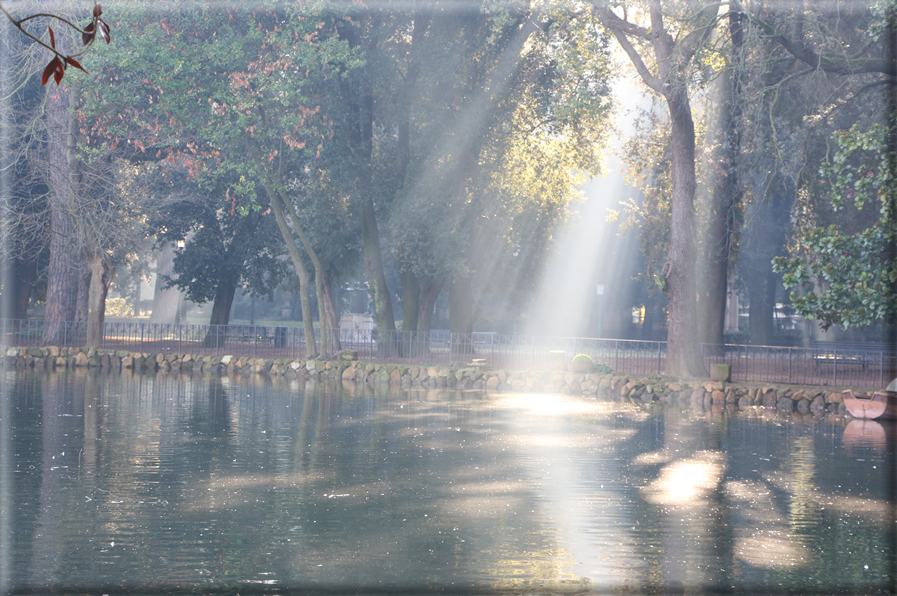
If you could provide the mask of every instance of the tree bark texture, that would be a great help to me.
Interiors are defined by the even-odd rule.
[[[86,347],[91,348],[102,348],[104,337],[105,307],[106,299],[113,275],[113,271],[105,254],[100,253],[92,256],[89,260],[90,272],[90,279],[87,320],[87,338]]]
[[[321,353],[329,357],[331,353],[329,329],[338,328],[338,321],[335,325],[335,315],[331,302],[329,310],[332,312],[333,320],[329,317],[328,306],[328,296],[325,290],[326,284],[326,274],[322,264],[303,228],[291,199],[282,192],[277,191],[279,199],[289,215],[294,231],[298,235],[306,253],[312,261],[315,274],[314,278],[321,331]],[[289,239],[283,238],[288,242],[292,242],[292,234]]]
[[[91,277],[91,273],[90,264],[88,260],[84,258],[83,263],[88,267],[79,273],[75,320],[76,322],[83,323],[88,320],[89,304],[89,296]]]
[[[679,377],[705,377],[707,373],[701,355],[697,332],[697,307],[695,274],[696,252],[696,232],[694,198],[696,184],[695,163],[695,134],[690,105],[685,90],[670,92],[667,97],[671,120],[672,173],[672,217],[667,298],[670,306],[666,374]]]
[[[314,328],[310,300],[310,275],[293,238],[292,232],[288,226],[283,206],[276,191],[268,184],[266,190],[271,208],[275,215],[276,222],[287,247],[299,280],[299,291],[307,357],[313,358],[318,356],[317,344],[314,333]]]
[[[734,69],[726,72],[720,77],[721,92],[724,98],[720,101],[722,116],[720,124],[721,134],[721,143],[711,166],[715,168],[713,192],[708,221],[708,227],[703,235],[704,241],[703,267],[699,279],[701,286],[699,291],[702,316],[698,318],[699,330],[699,342],[709,344],[723,344],[729,272],[729,267],[738,218],[737,213],[744,197],[738,178],[737,160],[741,149],[741,137],[739,126],[742,113],[743,69],[739,67],[742,63],[742,53],[744,45],[743,12],[735,11],[729,17],[732,63],[736,65]]]
[[[774,315],[776,291],[776,277],[770,266],[768,272],[759,275],[752,279],[749,289],[749,313],[748,318],[751,343],[755,345],[771,345],[774,341]]]
[[[36,258],[26,260],[11,259],[4,274],[3,284],[4,288],[3,297],[3,318],[19,320],[26,318],[28,305],[34,284],[38,281],[38,263]]]
[[[62,345],[68,338],[64,323],[76,320],[79,279],[83,263],[72,215],[75,208],[75,191],[73,184],[72,160],[70,139],[74,120],[70,114],[69,95],[63,86],[49,88],[45,112],[47,136],[48,182],[52,191],[50,199],[51,214],[50,221],[50,253],[44,335],[41,341],[46,345]]]
[[[596,4],[596,16],[609,28],[647,86],[665,98],[669,111],[671,126],[671,149],[672,211],[670,252],[666,270],[669,311],[666,374],[679,377],[706,377],[707,373],[701,355],[697,326],[697,303],[695,269],[697,253],[696,246],[697,241],[694,200],[696,185],[695,162],[695,131],[688,93],[689,65],[697,50],[709,37],[715,17],[715,5],[706,5],[693,15],[692,29],[679,32],[675,38],[665,29],[663,8],[659,0],[649,0],[650,28],[638,26],[619,17],[606,6]],[[628,36],[650,41],[654,54],[657,72],[652,72]]]
[[[323,302],[325,309],[326,323],[326,329],[331,330],[339,330],[339,319],[337,315],[332,287],[328,277],[323,277],[322,284],[322,296],[318,296],[319,302]],[[335,353],[341,349],[340,341],[338,332],[329,337],[331,342],[328,347]]]
[[[402,331],[414,331],[418,330],[419,312],[420,288],[416,277],[412,271],[401,271],[400,275],[402,286],[402,304],[403,308]]]
[[[395,321],[391,295],[385,277],[382,253],[380,245],[379,230],[374,211],[373,200],[366,190],[365,195],[361,200],[361,227],[363,239],[363,246],[364,260],[377,328],[382,331],[395,332]]]
[[[202,345],[209,348],[219,348],[225,346],[226,336],[226,331],[220,327],[225,326],[229,324],[229,319],[235,295],[237,284],[237,280],[225,279],[220,279],[217,287],[212,309],[209,323],[210,327]]]
[[[421,333],[427,333],[431,331],[432,319],[434,312],[436,302],[442,290],[444,283],[442,279],[438,279],[430,282],[421,289],[419,301],[417,331]]]

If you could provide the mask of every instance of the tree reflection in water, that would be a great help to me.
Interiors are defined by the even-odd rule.
[[[16,524],[4,555],[7,587],[20,590],[137,589],[184,591],[198,589],[378,589],[583,593],[790,589],[873,591],[893,588],[893,505],[888,495],[893,452],[874,442],[851,442],[845,419],[807,421],[760,410],[735,415],[631,403],[616,398],[585,400],[567,396],[419,390],[310,382],[263,376],[234,377],[117,373],[81,369],[55,372],[10,371],[3,378],[3,395],[13,406],[3,420],[10,482],[2,487]]]

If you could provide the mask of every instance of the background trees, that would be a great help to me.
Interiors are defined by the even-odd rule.
[[[771,267],[772,259],[783,252],[791,231],[815,227],[818,219],[847,221],[825,205],[826,186],[816,174],[832,148],[832,136],[858,122],[872,122],[887,111],[885,100],[894,81],[895,64],[888,59],[882,32],[888,29],[885,4],[811,7],[799,3],[770,5],[729,3],[720,8],[701,2],[663,5],[647,2],[615,13],[597,2],[596,9],[648,84],[662,82],[659,93],[671,93],[677,80],[700,108],[696,140],[697,238],[682,241],[699,247],[701,256],[696,288],[701,306],[697,337],[702,342],[720,342],[720,320],[725,294],[724,278],[732,263],[738,263],[741,290],[750,298],[751,341],[771,344],[778,281]],[[652,130],[628,148],[629,167],[648,192],[646,208],[630,204],[627,209],[642,226],[642,240],[651,279],[662,260],[667,230],[675,231],[676,194],[672,166],[675,162],[676,129],[672,126],[668,158],[662,158],[665,141],[652,150]],[[670,294],[674,280],[664,279],[658,282],[670,299],[670,342],[674,340],[678,307]],[[657,54],[661,24],[674,34]],[[660,80],[650,76],[666,64],[674,64]],[[865,217],[850,213],[846,218],[857,224]],[[665,205],[672,205],[671,216],[662,216]],[[676,240],[670,242],[669,255],[675,255]]]
[[[365,65],[343,80],[333,142],[328,144],[332,178],[356,200],[364,241],[365,265],[379,328],[392,330],[394,317],[383,267],[390,256],[401,274],[404,330],[428,330],[434,302],[443,287],[448,287],[452,331],[470,332],[478,309],[474,288],[503,287],[506,298],[520,288],[521,272],[536,267],[541,245],[572,199],[577,167],[581,173],[595,172],[609,106],[605,40],[587,13],[545,13],[526,7],[483,7],[433,1],[412,12],[378,8],[358,13],[340,28],[342,37],[361,53]]]
[[[263,292],[287,281],[286,260],[298,279],[307,337],[314,335],[313,319],[334,328],[339,314],[331,285],[363,272],[380,330],[427,331],[439,296],[448,304],[450,330],[469,333],[478,321],[506,331],[536,290],[556,233],[584,177],[600,173],[613,100],[609,85],[611,37],[662,108],[649,114],[625,150],[632,179],[640,182],[646,198],[627,207],[641,233],[648,283],[669,301],[670,373],[702,376],[701,344],[722,342],[721,318],[733,271],[749,304],[753,342],[777,342],[772,315],[781,297],[780,275],[805,289],[793,296],[800,311],[844,328],[879,320],[886,307],[850,306],[850,313],[879,313],[870,318],[846,318],[832,289],[871,283],[879,296],[889,281],[851,273],[837,284],[812,267],[836,249],[856,263],[862,233],[879,233],[861,241],[889,251],[891,235],[885,208],[859,210],[848,195],[887,188],[888,178],[862,176],[861,166],[887,173],[880,140],[895,70],[885,42],[893,28],[889,2],[821,10],[801,4],[673,3],[494,5],[434,0],[413,5],[385,2],[365,7],[309,3],[294,7],[278,4],[131,3],[116,13],[116,43],[89,57],[89,75],[70,76],[45,96],[36,90],[46,63],[12,62],[5,84],[23,127],[7,157],[15,200],[7,203],[8,259],[3,288],[16,286],[16,305],[46,278],[48,319],[100,318],[112,267],[131,258],[155,230],[156,239],[183,240],[177,282],[209,301],[223,288],[213,319],[222,322],[234,287],[248,284]],[[209,268],[193,257],[212,248],[226,258]],[[780,259],[777,273],[770,262],[790,249],[798,260]],[[844,210],[831,207],[838,195],[850,200]],[[56,35],[57,48],[80,41]],[[868,262],[863,271],[881,270],[887,263]],[[13,55],[27,58],[34,48],[22,47]],[[809,305],[826,294],[834,303]],[[87,308],[91,280],[95,308]]]

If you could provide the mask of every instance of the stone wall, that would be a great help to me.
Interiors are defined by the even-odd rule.
[[[717,408],[744,409],[760,406],[788,412],[822,415],[828,412],[845,412],[839,388],[812,386],[745,384],[720,381],[673,380],[633,375],[539,371],[492,370],[482,365],[404,365],[356,361],[350,351],[341,360],[327,361],[312,359],[270,359],[247,357],[136,353],[98,349],[44,347],[40,348],[9,348],[2,359],[5,366],[41,368],[92,367],[104,369],[123,369],[226,374],[264,374],[300,378],[330,379],[369,384],[390,384],[408,387],[452,388],[466,390],[566,393],[576,395],[616,395],[646,402],[657,401],[706,409]]]

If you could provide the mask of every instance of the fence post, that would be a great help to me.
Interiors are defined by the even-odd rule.
[[[788,378],[790,384],[792,377],[792,347],[789,346],[788,349]]]
[[[453,350],[454,344],[455,334],[450,332],[449,336],[450,342],[449,365],[451,365],[453,358]]]
[[[836,350],[834,351],[833,366],[833,385],[837,385],[837,371],[838,351]]]

